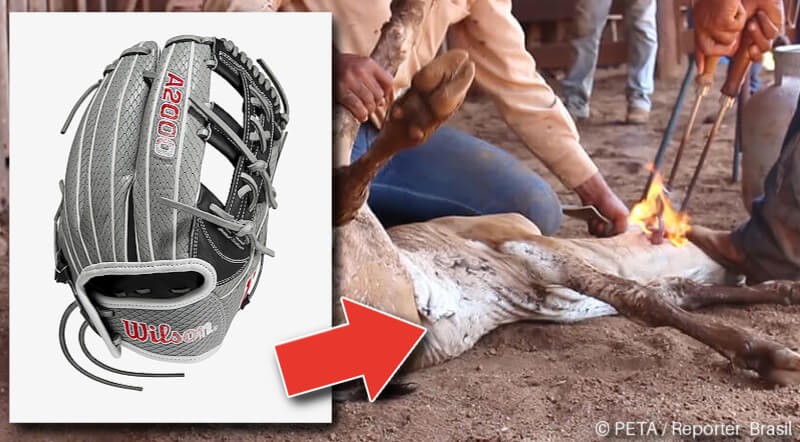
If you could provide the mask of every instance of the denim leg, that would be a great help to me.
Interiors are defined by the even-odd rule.
[[[750,69],[749,76],[750,93],[753,94],[761,89],[762,83],[759,76],[762,69],[762,64],[759,62],[753,62]]]
[[[351,162],[361,157],[365,153],[375,140],[380,132],[370,123],[366,123],[361,125],[354,141],[351,152]]]
[[[576,57],[574,62],[566,76],[562,81],[563,93],[566,106],[574,116],[588,117],[589,109],[589,102],[592,92],[600,41],[608,16],[612,0],[581,0],[577,2],[575,14],[575,22],[576,36],[570,43],[574,49]]]
[[[654,90],[654,73],[657,51],[656,0],[628,0],[626,7],[625,22],[628,33],[628,79],[626,93],[628,101],[631,106],[647,110],[651,109],[651,95]]]
[[[800,280],[800,113],[796,110],[785,139],[779,158],[768,174],[764,184],[764,194],[754,201],[751,219],[732,232],[733,243],[745,254],[745,264],[751,283],[777,279]]]
[[[395,225],[423,221],[445,216],[466,216],[517,212],[533,221],[544,234],[552,234],[559,228],[562,217],[560,204],[557,196],[547,182],[514,156],[503,150],[458,130],[445,127],[435,132],[427,142],[418,147],[397,153],[378,174],[371,184],[368,203],[383,224],[388,227]],[[365,124],[359,132],[353,150],[353,159],[362,155],[378,133],[374,127]]]

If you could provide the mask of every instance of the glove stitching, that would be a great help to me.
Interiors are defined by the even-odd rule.
[[[190,256],[197,257],[197,248],[199,240],[199,232],[197,228],[198,224],[202,221],[194,217],[192,224],[191,237],[192,239],[190,247]]]
[[[205,226],[204,221],[201,225],[201,228],[205,237],[212,248],[222,259],[228,262],[235,264],[240,264],[245,263],[250,259],[238,259],[232,258],[224,254],[218,247],[214,242],[208,232]]]
[[[242,89],[243,89],[242,93],[248,92],[248,88],[249,84],[259,85],[259,84],[253,77],[249,71],[241,69],[237,62],[237,64],[232,64],[234,63],[227,54],[221,53],[221,60],[229,69],[240,72],[246,76],[248,80],[247,84],[243,80]],[[264,111],[269,120],[272,127],[271,135],[274,135],[276,124],[274,110],[275,104],[268,96],[262,95],[256,86],[256,89],[261,96],[268,105]],[[265,77],[269,79],[270,83],[274,80],[265,73]],[[245,106],[250,106],[249,100],[245,100]],[[270,152],[272,149],[272,138],[270,138]]]
[[[221,52],[219,59],[224,65],[233,71],[238,73],[248,80],[242,79],[242,93],[244,100],[245,114],[245,125],[243,129],[243,140],[249,149],[249,134],[248,125],[253,123],[246,117],[250,115],[249,84],[259,85],[247,70],[242,69],[238,63],[233,62],[228,54]],[[273,136],[277,127],[274,115],[274,109],[275,105],[269,97],[262,95],[256,86],[256,91],[264,100],[268,105],[264,112],[265,118],[269,117],[272,129],[270,132],[268,154],[268,165],[274,146]],[[239,206],[237,212],[237,219],[244,219],[244,205],[239,201]],[[241,182],[240,175],[237,172],[234,182],[238,183]],[[272,78],[265,74],[265,75],[272,83]],[[235,195],[231,200],[236,201]],[[227,137],[229,141],[234,142]],[[234,190],[232,186],[231,192]],[[248,218],[251,220],[255,218]]]
[[[236,165],[232,179],[227,200],[225,207],[229,207],[233,205],[236,194],[235,190],[237,186],[236,185],[239,181],[238,177],[240,174],[244,166],[244,157],[239,155]],[[232,142],[227,136],[225,137]]]
[[[241,266],[235,273],[228,277],[224,279],[217,282],[217,286],[223,285],[229,282],[235,278],[243,272],[245,268],[249,267],[245,265],[246,266]],[[252,257],[248,259],[249,262],[252,258]]]
[[[249,149],[248,135],[250,131],[248,126],[253,123],[248,119],[251,112],[249,100],[249,88],[245,87],[245,76],[239,71],[242,81],[242,92],[244,103],[244,112],[243,116],[244,120],[243,133],[243,140]],[[238,198],[238,203],[239,205],[236,218],[240,219],[244,219],[244,209],[245,205],[242,198]],[[241,183],[241,172],[236,175],[236,181]]]

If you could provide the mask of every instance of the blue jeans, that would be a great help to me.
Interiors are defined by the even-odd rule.
[[[762,69],[762,64],[758,62],[753,62],[750,69],[749,75],[749,79],[750,93],[753,94],[760,90],[762,86],[762,83],[759,76]]]
[[[576,7],[576,38],[571,41],[576,54],[575,62],[562,82],[565,104],[574,116],[588,117],[590,96],[592,92],[600,41],[613,0],[580,0]],[[654,89],[654,72],[657,49],[656,0],[626,0],[625,25],[628,31],[628,75],[626,92],[629,106],[651,110],[651,95]]]
[[[385,227],[429,220],[445,216],[467,216],[516,212],[525,216],[535,223],[544,234],[552,234],[559,228],[562,218],[560,202],[551,187],[537,174],[511,154],[482,140],[452,128],[444,127],[436,131],[428,141],[417,147],[397,153],[378,174],[371,184],[368,204]],[[353,145],[351,159],[354,160],[363,155],[378,135],[377,129],[370,124],[363,124]]]
[[[796,109],[785,138],[780,156],[765,179],[764,194],[754,201],[751,219],[746,222],[733,231],[732,238],[735,246],[744,253],[746,269],[749,277],[748,283],[779,279],[800,280],[800,112]]]

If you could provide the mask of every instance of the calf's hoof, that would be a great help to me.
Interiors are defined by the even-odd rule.
[[[744,352],[736,357],[735,363],[758,372],[761,377],[771,383],[784,386],[800,384],[800,355],[780,344],[766,339],[758,339],[748,343]]]
[[[393,105],[383,129],[392,131],[394,135],[404,141],[396,140],[398,145],[417,145],[427,140],[434,131],[457,110],[463,101],[475,76],[475,67],[467,52],[460,50],[453,50],[436,58],[415,75],[410,88]]]

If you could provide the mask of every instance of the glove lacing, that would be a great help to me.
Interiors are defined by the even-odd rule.
[[[129,390],[142,391],[142,387],[118,383],[98,376],[81,367],[72,356],[67,346],[66,339],[66,325],[71,314],[79,305],[78,301],[73,301],[63,312],[59,327],[59,341],[62,352],[66,359],[77,371],[93,380],[110,386]],[[79,330],[79,343],[83,353],[89,361],[100,368],[110,372],[122,375],[136,377],[164,378],[173,377],[184,377],[184,373],[156,373],[134,372],[122,370],[112,367],[100,361],[91,354],[85,342],[85,335],[89,324],[85,318]],[[56,243],[56,274],[65,277],[62,281],[57,275],[57,280],[67,283],[75,295],[76,291],[73,282],[64,273],[69,273],[69,266],[66,262],[60,263],[58,259],[59,254],[57,241]],[[58,222],[63,212],[64,184],[63,180],[58,183],[62,194],[62,201],[56,213],[54,220],[54,229],[56,234],[58,229]],[[98,310],[99,315],[107,317],[114,314],[106,310]],[[114,344],[119,345],[121,341],[120,336],[114,336]]]
[[[60,131],[62,135],[66,133],[77,111],[88,96],[94,91],[99,88],[102,82],[102,79],[90,85],[74,104],[67,117],[67,118]]]
[[[73,301],[65,310],[62,315],[59,327],[59,341],[62,352],[67,360],[77,371],[95,381],[110,386],[129,390],[142,391],[142,387],[118,383],[98,376],[85,369],[77,363],[69,351],[66,341],[66,325],[69,318],[72,313],[78,306],[78,301]],[[109,366],[100,361],[93,356],[86,345],[85,337],[89,324],[84,319],[79,331],[79,344],[84,355],[94,364],[104,370],[121,375],[136,377],[162,378],[181,377],[185,377],[184,373],[154,373],[134,372],[122,370]],[[120,337],[115,337],[115,344],[119,345]]]
[[[231,127],[224,122],[213,110],[210,106],[202,103],[198,103],[194,98],[189,97],[189,101],[192,108],[196,110],[207,120],[224,132],[228,139],[232,140],[236,148],[245,156],[249,163],[248,169],[261,175],[263,179],[262,182],[266,189],[265,196],[271,208],[277,208],[276,193],[272,185],[272,178],[266,161],[258,159],[250,149],[234,131]],[[257,132],[261,138],[261,133],[257,131]]]
[[[249,220],[238,220],[232,215],[215,204],[209,206],[210,213],[190,205],[166,198],[161,197],[160,202],[174,209],[180,210],[221,227],[232,231],[237,237],[247,237],[254,248],[263,255],[274,257],[275,252],[258,241],[258,232],[253,222]],[[262,176],[262,184],[265,189],[265,196],[270,208],[277,209],[276,193],[272,185],[272,179],[267,161],[259,159],[229,125],[224,122],[213,110],[209,105],[197,102],[194,98],[189,97],[190,106],[202,115],[207,121],[219,128],[234,145],[245,157],[249,163],[247,169]],[[266,147],[266,133],[260,128],[260,124],[254,124],[259,130],[255,132],[260,140],[263,152]],[[250,187],[256,187],[255,181],[249,175],[241,174]],[[245,187],[238,192],[242,195]],[[255,205],[251,204],[251,211]],[[253,195],[254,202],[257,196]]]
[[[255,249],[260,253],[272,257],[276,256],[274,251],[259,242],[257,236],[255,225],[251,220],[238,220],[217,205],[212,203],[209,208],[212,213],[207,212],[198,208],[176,201],[162,197],[160,199],[162,203],[175,209],[180,210],[214,224],[225,229],[231,230],[237,237],[247,237]]]

